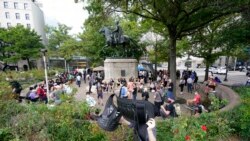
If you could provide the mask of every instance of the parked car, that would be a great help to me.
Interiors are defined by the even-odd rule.
[[[218,71],[217,67],[213,66],[211,67],[209,67],[209,72],[213,73],[214,74],[218,73]],[[205,68],[204,72],[206,70]]]
[[[247,76],[249,76],[250,78],[250,70],[247,70],[246,75]]]
[[[226,70],[227,72],[226,67],[219,67],[217,70],[218,74],[226,74]]]

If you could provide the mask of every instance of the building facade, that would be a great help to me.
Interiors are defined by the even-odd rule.
[[[40,3],[34,2],[31,0],[0,0],[0,27],[9,28],[7,27],[15,26],[19,24],[23,25],[25,27],[34,29],[38,34],[39,35],[41,36],[43,44],[46,44],[46,38],[44,29],[45,25],[44,16],[43,11],[40,9],[41,5]]]
[[[18,25],[23,25],[24,27],[34,29],[37,33],[37,34],[41,36],[42,43],[45,45],[47,42],[44,27],[45,29],[45,24],[43,11],[39,8],[43,5],[33,0],[0,0],[0,28],[7,28]],[[18,65],[19,68],[23,68],[26,63],[28,62],[24,61],[20,61],[19,60]],[[42,67],[41,59],[40,61],[39,59],[37,63],[36,63],[38,68]]]

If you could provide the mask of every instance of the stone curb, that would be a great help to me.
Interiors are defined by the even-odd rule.
[[[226,86],[221,85],[217,85],[219,86],[216,88],[220,90],[221,98],[226,99],[230,102],[227,105],[218,111],[223,112],[231,110],[237,106],[241,103],[240,96],[230,88]]]

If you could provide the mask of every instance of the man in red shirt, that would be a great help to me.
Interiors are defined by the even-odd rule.
[[[200,95],[196,90],[195,94],[194,99],[188,99],[186,104],[189,106],[195,106],[201,104],[201,96]]]
[[[36,92],[40,99],[40,100],[45,102],[46,105],[48,101],[45,90],[44,89],[44,85],[42,84],[40,84]]]

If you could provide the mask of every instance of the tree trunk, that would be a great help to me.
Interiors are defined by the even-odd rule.
[[[206,63],[205,74],[204,81],[207,81],[208,80],[209,68],[209,62],[208,64],[206,60]]]
[[[26,58],[28,65],[28,70],[31,70],[31,66],[30,59],[28,58]]]
[[[177,40],[175,36],[172,35],[171,37],[171,35],[169,36],[170,40],[170,47],[169,45],[170,49],[170,53],[169,51],[170,55],[169,57],[170,59],[170,65],[169,63],[170,69],[170,77],[174,85],[173,92],[173,93],[176,97],[176,40]]]
[[[155,49],[154,47],[155,51],[155,78],[157,78],[157,50],[158,52],[157,47],[157,43],[155,43]]]
[[[168,71],[170,71],[170,57],[168,57]]]
[[[65,72],[67,72],[67,63],[66,59],[64,59],[65,67]]]
[[[228,75],[228,68],[229,60],[229,56],[226,56],[226,63],[225,61],[226,65],[225,63],[226,68],[226,72],[225,76],[224,81],[228,81],[227,77]]]

